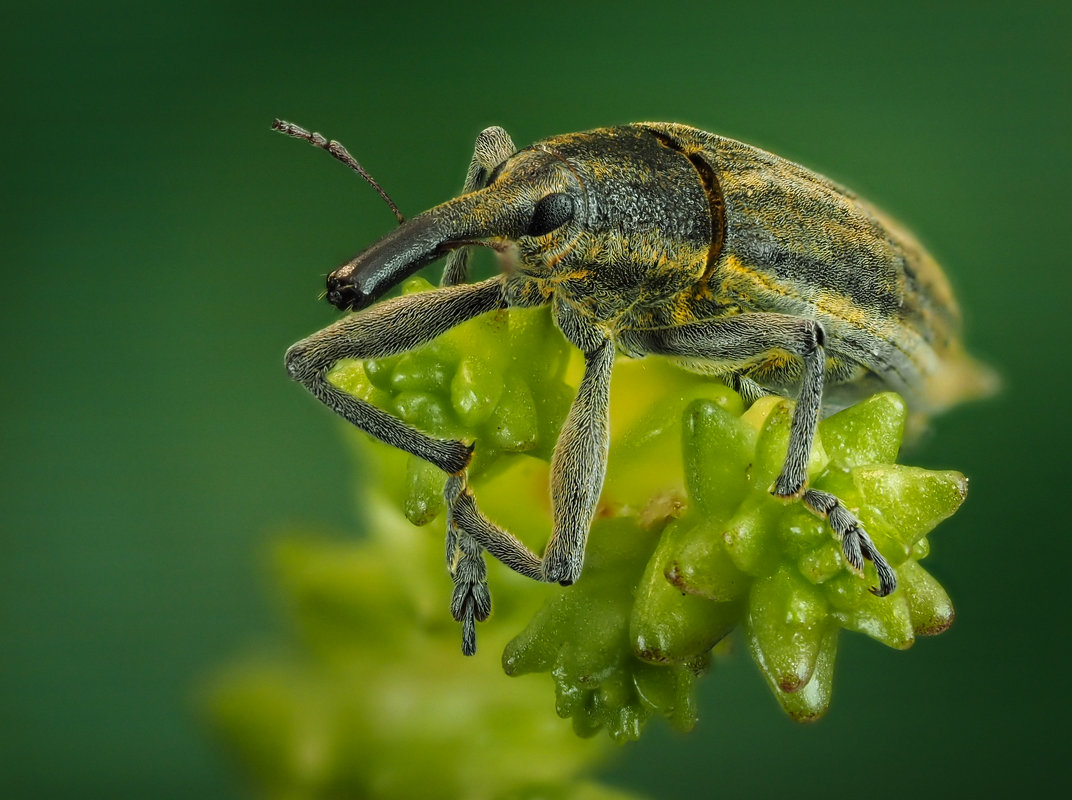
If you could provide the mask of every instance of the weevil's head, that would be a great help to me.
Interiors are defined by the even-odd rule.
[[[654,300],[677,291],[701,275],[715,249],[721,222],[712,216],[717,209],[702,163],[690,158],[665,135],[642,126],[624,126],[546,139],[508,157],[490,173],[486,187],[442,204],[410,220],[328,276],[328,300],[340,308],[364,308],[414,272],[456,248],[480,243],[517,254],[511,266],[523,275],[546,282],[547,287],[597,302],[634,302],[640,295]]]

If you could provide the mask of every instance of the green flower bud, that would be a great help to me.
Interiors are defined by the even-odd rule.
[[[745,410],[739,398],[720,383],[682,371],[659,359],[623,360],[617,365],[612,388],[611,450],[598,520],[593,526],[584,576],[575,586],[561,590],[508,648],[503,661],[509,674],[547,670],[555,680],[558,713],[572,717],[579,733],[606,728],[613,738],[633,738],[647,719],[659,713],[689,728],[693,704],[682,700],[714,646],[739,626],[757,663],[785,710],[798,719],[816,719],[828,705],[839,630],[852,629],[898,649],[911,646],[917,633],[940,633],[954,618],[949,598],[917,562],[927,553],[926,534],[958,508],[967,487],[962,475],[895,465],[907,413],[901,398],[881,393],[821,422],[809,463],[810,486],[835,494],[860,520],[880,550],[901,573],[901,588],[890,597],[877,598],[867,590],[877,581],[869,564],[863,579],[849,571],[828,524],[797,503],[772,497],[769,490],[784,462],[793,407],[790,401],[766,396]],[[524,478],[530,505],[518,501],[517,456],[526,453],[548,461],[580,373],[578,360],[553,328],[546,308],[488,315],[440,337],[437,353],[456,353],[454,362],[428,360],[420,350],[393,366],[402,376],[391,379],[377,363],[375,386],[422,387],[396,391],[389,401],[424,431],[459,436],[477,443],[471,481],[484,510],[538,551],[550,532],[546,469]],[[406,514],[421,523],[440,509],[441,474],[412,458]],[[614,540],[642,543],[617,559],[604,556],[610,530]],[[432,380],[454,376],[437,387],[412,373],[423,362]],[[672,692],[642,691],[659,675]]]
[[[770,396],[745,409],[740,397],[715,380],[685,372],[663,359],[622,359],[613,374],[609,466],[580,581],[570,587],[540,585],[491,564],[492,617],[481,626],[481,651],[474,660],[460,657],[456,627],[446,611],[451,593],[440,541],[390,521],[388,506],[420,525],[440,516],[445,476],[433,466],[352,433],[373,478],[361,507],[377,509],[372,541],[354,546],[292,544],[281,548],[277,563],[309,659],[252,665],[220,680],[212,703],[218,723],[265,779],[303,796],[329,796],[341,786],[375,797],[434,789],[455,797],[468,765],[459,741],[485,742],[489,797],[560,796],[605,796],[593,785],[563,782],[599,751],[570,749],[546,723],[544,712],[571,718],[574,731],[586,737],[605,729],[613,740],[637,739],[648,720],[661,715],[681,730],[696,724],[694,687],[720,642],[737,630],[784,711],[801,722],[821,717],[830,701],[839,634],[848,629],[900,650],[949,627],[955,615],[949,597],[919,563],[929,552],[929,532],[959,507],[967,490],[962,474],[895,465],[907,414],[903,401],[891,392],[877,395],[820,422],[809,466],[809,487],[832,493],[858,518],[899,575],[899,588],[885,599],[870,593],[877,580],[869,561],[862,577],[850,571],[828,524],[801,505],[769,494],[785,456],[793,403]],[[459,326],[422,348],[393,358],[337,364],[328,379],[430,434],[476,443],[468,478],[483,511],[539,553],[551,532],[548,463],[581,374],[581,359],[555,328],[547,308],[493,312]],[[510,675],[549,672],[556,699],[535,679],[507,682],[483,671],[493,648],[503,647],[502,667]],[[397,741],[435,741],[429,769],[404,766]],[[390,706],[389,694],[412,680],[409,706]],[[550,739],[538,743],[525,733],[535,725]],[[431,288],[414,279],[405,292]],[[300,749],[296,731],[308,733]]]

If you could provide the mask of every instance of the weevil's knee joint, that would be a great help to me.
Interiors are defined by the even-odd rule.
[[[303,340],[291,346],[286,352],[284,359],[285,368],[290,378],[296,381],[304,383],[312,371],[315,370],[314,355],[306,344],[307,340]]]
[[[807,490],[807,481],[803,482],[799,487],[793,488],[790,486],[780,486],[778,480],[767,489],[772,496],[788,505],[801,499],[805,494]]]
[[[825,331],[821,323],[812,320],[809,326],[811,335],[813,340],[809,348],[809,350],[819,347],[825,347]]]
[[[471,443],[465,446],[464,462],[456,469],[448,471],[449,476],[459,478],[464,478],[466,471],[471,463],[475,447],[475,443]],[[466,489],[462,491],[468,492],[470,498],[473,495]]]
[[[285,368],[289,377],[294,380],[299,380],[303,371],[304,359],[304,352],[301,341],[289,347],[286,352],[284,358],[284,362]]]

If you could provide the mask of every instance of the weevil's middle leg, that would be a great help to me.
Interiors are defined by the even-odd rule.
[[[575,399],[555,447],[551,463],[551,482],[553,513],[553,531],[543,557],[543,571],[546,579],[568,585],[580,578],[587,539],[604,482],[609,444],[609,398],[611,375],[616,352],[614,343],[607,339],[585,354],[585,370]]]
[[[463,474],[449,476],[445,490],[447,513],[447,561],[455,586],[451,609],[454,617],[463,626],[463,653],[470,655],[475,652],[475,622],[485,619],[490,611],[490,599],[486,586],[486,569],[481,555],[482,547],[511,569],[533,580],[570,584],[576,581],[582,570],[586,542],[602,487],[609,444],[609,389],[615,349],[611,340],[605,340],[586,355],[586,366],[579,390],[558,440],[552,459],[552,501],[554,509],[552,534],[543,557],[538,556],[514,535],[490,521],[479,509]]]
[[[669,328],[625,331],[621,337],[628,350],[710,361],[714,363],[745,367],[751,361],[773,350],[787,351],[799,357],[804,365],[801,387],[792,419],[786,458],[771,490],[774,495],[785,498],[801,497],[809,509],[826,518],[840,541],[845,558],[852,569],[860,574],[864,558],[874,561],[881,585],[874,591],[881,596],[891,593],[897,584],[895,574],[854,516],[831,494],[806,488],[808,466],[820,414],[825,367],[824,331],[817,321],[773,313],[752,313],[695,322]]]
[[[516,148],[511,138],[503,128],[496,126],[484,129],[478,136],[475,142],[473,156],[469,166],[463,189],[463,195],[485,187],[489,177],[496,167],[516,152]],[[467,282],[470,247],[463,247],[453,250],[447,257],[440,286],[449,286]]]
[[[824,333],[820,324],[814,320],[773,313],[750,313],[655,329],[625,331],[621,338],[630,351],[697,359],[742,368],[771,351],[786,351],[799,357],[804,363],[804,373],[790,429],[790,439],[785,462],[772,490],[775,495],[788,498],[801,496],[805,488],[808,463],[820,413],[825,366]]]
[[[842,550],[851,569],[859,575],[863,576],[863,563],[865,558],[873,562],[879,579],[879,586],[871,588],[871,593],[883,598],[895,590],[897,583],[896,573],[876,547],[858,519],[832,494],[814,489],[807,489],[803,496],[803,502],[810,510],[827,519],[831,527],[842,543]]]

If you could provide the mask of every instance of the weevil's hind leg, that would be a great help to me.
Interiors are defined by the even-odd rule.
[[[805,320],[805,326],[798,342],[801,356],[804,362],[804,372],[791,423],[786,459],[772,489],[774,495],[785,498],[799,497],[803,494],[807,479],[807,471],[821,410],[825,363],[824,334],[821,326],[816,322]]]
[[[463,195],[485,187],[492,172],[504,161],[516,152],[516,148],[511,138],[503,128],[496,126],[487,128],[479,134],[474,145],[474,153],[468,169],[463,189]],[[466,282],[468,278],[468,270],[470,247],[464,247],[453,250],[447,257],[440,286],[450,286]]]
[[[877,549],[858,519],[844,507],[837,497],[829,493],[813,489],[809,489],[804,492],[803,503],[815,513],[826,518],[842,544],[842,551],[851,569],[859,575],[863,576],[863,563],[865,558],[873,562],[879,579],[879,586],[870,588],[871,593],[883,598],[896,590],[897,578],[893,569]]]
[[[776,496],[784,498],[803,498],[807,506],[826,518],[840,541],[845,558],[854,572],[861,573],[864,558],[874,561],[881,582],[875,593],[883,596],[892,591],[897,582],[893,571],[853,515],[832,494],[806,489],[807,470],[821,409],[825,367],[824,331],[817,321],[778,314],[755,313],[701,321],[668,328],[623,332],[622,339],[629,351],[654,353],[693,359],[707,359],[715,363],[744,367],[771,351],[786,351],[800,358],[804,366],[800,391],[792,418],[786,458],[771,491]]]

